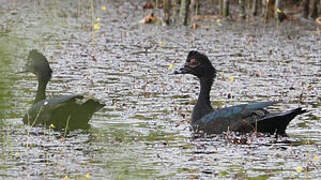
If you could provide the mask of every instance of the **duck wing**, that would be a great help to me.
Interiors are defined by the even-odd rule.
[[[307,111],[299,107],[288,111],[277,113],[271,113],[263,108],[274,105],[279,102],[259,102],[261,103],[246,104],[238,105],[219,109],[205,116],[198,121],[194,124],[192,124],[194,129],[195,127],[197,131],[202,131],[209,134],[216,134],[224,132],[228,130],[242,132],[249,132],[254,131],[273,134],[275,133],[280,134],[285,134],[286,127],[293,118],[298,115],[307,112]]]
[[[68,130],[81,129],[87,129],[91,126],[88,123],[94,113],[99,110],[106,105],[102,104],[97,101],[93,99],[87,99],[89,100],[84,99],[84,100],[67,103],[61,106],[54,111],[53,114],[51,121],[55,125],[57,129],[63,129],[67,127],[68,125]]]
[[[94,112],[95,112],[102,108],[104,105],[94,100],[90,99],[84,102],[83,103],[84,95],[65,95],[61,96],[40,101],[32,106],[24,117],[22,122],[33,126],[41,124],[47,126],[51,124],[55,125],[55,129],[61,129],[65,128],[68,120],[69,129],[89,128],[88,122]]]

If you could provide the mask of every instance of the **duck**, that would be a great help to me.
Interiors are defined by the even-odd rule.
[[[89,98],[82,94],[66,95],[50,98],[46,98],[46,88],[48,83],[51,79],[52,75],[52,70],[46,57],[36,49],[32,49],[29,53],[26,64],[23,71],[19,73],[33,73],[37,78],[38,82],[38,86],[35,99],[34,99],[32,107],[28,111],[23,118],[23,123],[28,125],[35,126],[43,126],[52,128],[56,130],[69,130],[67,131],[78,129],[88,129],[90,126],[88,122],[92,117],[93,114],[105,106],[105,104],[101,103],[97,100],[93,98]]]
[[[236,105],[219,109],[215,109],[211,106],[210,97],[210,93],[216,74],[216,70],[207,56],[197,51],[190,51],[183,66],[174,70],[174,74],[190,74],[195,76],[199,79],[200,85],[200,90],[197,101],[192,111],[191,122],[192,127],[195,132],[205,134],[222,134],[220,133],[235,131],[233,132],[247,133],[256,132],[265,133],[273,135],[286,135],[286,129],[291,120],[293,120],[296,116],[308,112],[300,107],[282,112],[269,112],[266,108],[280,102],[278,101],[270,101]]]

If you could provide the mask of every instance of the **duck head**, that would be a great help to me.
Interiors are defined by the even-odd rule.
[[[215,78],[216,74],[216,70],[215,69],[211,63],[206,55],[198,52],[199,51],[190,51],[188,54],[187,58],[184,65],[180,68],[174,71],[174,74],[191,74],[198,77],[199,78]]]
[[[30,72],[36,75],[39,80],[49,81],[51,79],[52,71],[46,58],[44,55],[36,50],[31,50],[29,53],[27,62],[24,68],[24,72]]]

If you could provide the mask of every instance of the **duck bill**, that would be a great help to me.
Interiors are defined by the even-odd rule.
[[[22,74],[29,73],[29,71],[25,70],[17,72],[14,74]]]
[[[175,74],[186,74],[190,73],[190,69],[185,66],[183,66],[180,68],[175,70],[174,73]]]
[[[21,71],[16,72],[15,74],[21,74],[28,73],[32,72],[32,70],[30,66],[30,65],[27,64],[29,63],[25,64]]]

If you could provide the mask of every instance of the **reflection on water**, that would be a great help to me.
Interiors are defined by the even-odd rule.
[[[320,171],[320,132],[321,128],[320,91],[320,63],[321,45],[320,36],[313,28],[308,30],[286,24],[284,29],[279,32],[267,27],[258,29],[233,26],[216,26],[192,31],[188,28],[166,27],[136,24],[145,14],[142,10],[134,8],[140,7],[143,2],[109,1],[105,4],[101,2],[96,4],[95,15],[100,18],[100,30],[91,32],[91,21],[90,4],[82,2],[42,1],[38,3],[25,1],[19,5],[7,0],[8,7],[0,6],[1,23],[13,22],[7,28],[6,39],[15,38],[20,40],[14,55],[18,65],[14,70],[19,70],[29,50],[35,48],[46,54],[54,72],[52,80],[48,86],[48,95],[52,96],[65,94],[89,92],[108,104],[91,119],[92,130],[87,131],[76,131],[63,138],[60,134],[49,129],[27,127],[22,124],[21,118],[31,105],[36,89],[37,81],[33,75],[9,75],[16,79],[12,89],[13,100],[9,102],[14,108],[4,110],[8,118],[0,124],[0,178],[13,179],[24,177],[57,179],[66,178],[88,178],[97,179],[116,178],[125,179],[182,178],[186,179],[201,178],[212,178],[243,179],[251,177],[265,178],[270,177],[290,178],[319,177]],[[290,123],[287,131],[290,137],[285,141],[271,137],[253,137],[250,143],[243,145],[230,143],[223,135],[207,138],[194,138],[188,122],[199,88],[196,79],[190,76],[171,76],[167,66],[172,64],[177,67],[184,62],[187,52],[196,49],[207,54],[219,72],[211,96],[214,107],[223,107],[240,103],[271,100],[284,101],[273,108],[277,111],[303,106],[311,111],[298,117]],[[297,167],[301,167],[305,170],[308,163],[308,173],[297,172]],[[101,5],[106,5],[107,11],[99,10]],[[233,82],[229,81],[230,76],[234,78]]]

